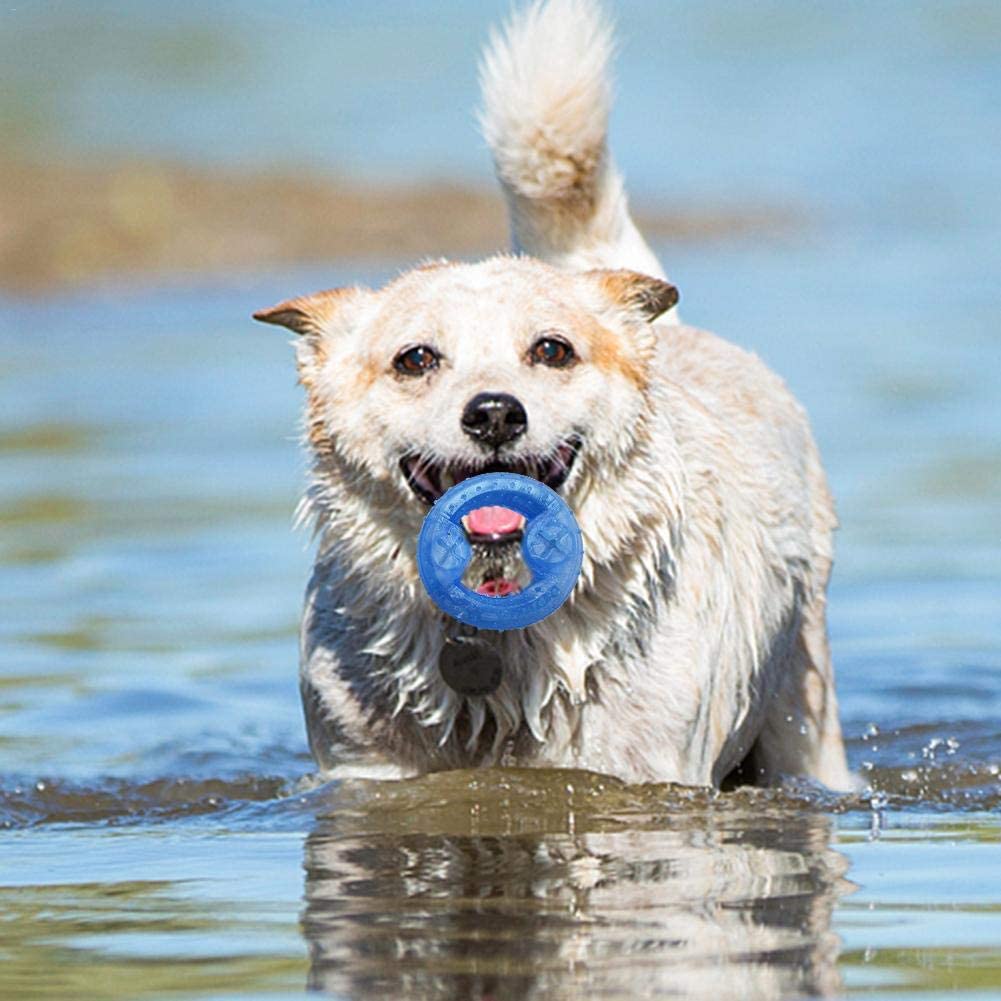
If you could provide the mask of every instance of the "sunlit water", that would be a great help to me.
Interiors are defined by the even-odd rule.
[[[294,445],[298,400],[286,339],[247,320],[250,310],[293,292],[391,274],[345,268],[152,289],[112,287],[69,297],[0,302],[0,630],[0,995],[13,998],[294,997],[318,988],[340,997],[536,998],[678,996],[728,998],[887,993],[906,998],[997,997],[1001,987],[1001,440],[997,152],[998,25],[989,5],[970,3],[950,19],[944,5],[887,5],[860,23],[833,12],[802,23],[795,4],[765,6],[785,43],[745,20],[742,54],[719,4],[674,24],[698,43],[665,63],[641,37],[623,83],[640,109],[653,99],[641,90],[683,79],[680,122],[662,131],[687,148],[722,118],[706,172],[664,156],[663,188],[742,197],[793,191],[805,222],[780,238],[661,248],[688,318],[756,350],[786,378],[811,412],[843,520],[829,611],[850,760],[872,786],[863,796],[837,799],[807,788],[722,795],[665,787],[632,788],[581,773],[461,773],[401,784],[311,785],[296,686],[296,620],[310,552],[290,523],[303,465]],[[628,109],[639,152],[622,158],[655,191],[659,146]],[[430,127],[419,156],[447,163],[448,128]],[[782,120],[794,140],[784,156],[761,122]],[[808,126],[811,113],[841,124],[843,144]],[[752,170],[782,164],[787,176],[741,180],[741,161]],[[450,33],[442,59],[460,59],[471,39]],[[691,80],[706,60],[730,74]],[[652,5],[626,8],[634,31]],[[417,151],[415,134],[401,129],[394,140]],[[647,38],[667,38],[660,21]]]

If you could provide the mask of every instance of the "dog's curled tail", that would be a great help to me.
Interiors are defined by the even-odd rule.
[[[514,249],[565,266],[629,268],[663,278],[662,268],[631,220],[622,181],[607,150],[607,127],[611,97],[608,67],[614,45],[612,25],[597,0],[533,0],[492,35],[481,60],[480,75],[483,103],[480,119],[508,204]]]

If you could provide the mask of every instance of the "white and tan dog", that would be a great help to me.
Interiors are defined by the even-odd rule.
[[[509,206],[515,253],[473,264],[440,262],[417,267],[378,290],[342,288],[286,301],[255,316],[294,330],[314,472],[304,507],[321,539],[302,624],[302,689],[311,747],[322,768],[342,774],[412,775],[432,770],[496,764],[584,768],[634,780],[720,785],[732,775],[762,784],[797,775],[849,789],[826,634],[825,597],[836,517],[807,419],[783,383],[754,356],[676,319],[676,293],[630,218],[622,183],[606,149],[611,33],[594,0],[551,0],[530,5],[493,39],[482,64],[483,126]],[[582,576],[570,600],[553,616],[525,630],[479,634],[474,640],[502,668],[495,689],[478,695],[446,683],[439,668],[443,652],[469,632],[434,607],[418,579],[414,545],[429,504],[454,482],[489,468],[529,473],[561,491],[579,521],[585,544]],[[477,556],[466,580],[485,593],[502,595],[518,588],[520,518],[502,509],[483,509],[466,521]]]

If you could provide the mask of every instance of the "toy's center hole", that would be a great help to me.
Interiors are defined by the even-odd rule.
[[[508,508],[496,506],[474,509],[461,520],[472,549],[472,555],[462,580],[464,585],[477,593],[494,597],[503,597],[516,594],[531,583],[531,574],[523,560],[520,545],[526,520],[524,516]]]

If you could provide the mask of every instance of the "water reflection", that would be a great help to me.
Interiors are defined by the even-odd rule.
[[[671,995],[758,998],[839,993],[838,940],[830,929],[832,908],[847,888],[845,858],[831,848],[832,821],[817,809],[759,793],[713,795],[661,786],[635,790],[582,773],[451,773],[408,784],[359,785],[334,791],[327,816],[307,839],[304,929],[311,953],[309,987],[340,995],[503,999]]]

